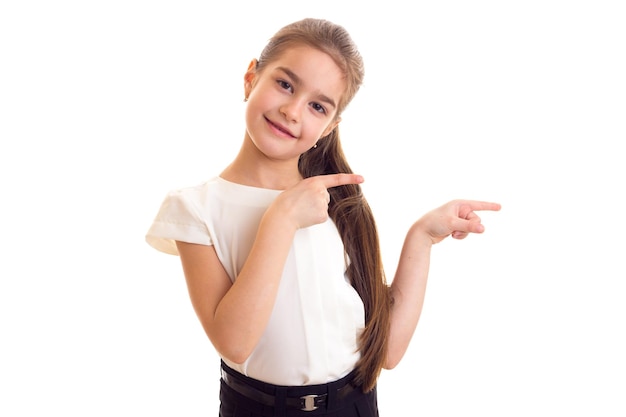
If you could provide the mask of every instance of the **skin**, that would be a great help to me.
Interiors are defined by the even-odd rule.
[[[240,151],[233,161],[220,175],[224,179],[241,184],[283,191],[269,207],[262,218],[252,249],[237,279],[232,283],[218,259],[213,247],[182,242],[177,243],[191,301],[205,331],[217,351],[226,358],[236,363],[242,363],[248,358],[262,335],[269,320],[276,297],[284,265],[295,234],[298,229],[321,223],[328,218],[329,189],[340,185],[363,183],[363,177],[355,174],[334,174],[302,179],[297,166],[299,156],[328,134],[340,121],[334,104],[338,103],[346,87],[343,75],[332,59],[324,53],[305,46],[291,49],[258,73],[254,59],[244,75],[244,92],[248,100],[246,115],[246,130]],[[391,288],[395,301],[393,306],[389,350],[385,368],[394,368],[405,353],[421,313],[428,274],[431,246],[450,236],[461,240],[471,233],[482,233],[484,229],[476,212],[480,210],[500,210],[500,204],[467,200],[454,200],[428,213],[415,222],[408,231]]]
[[[302,179],[296,165],[300,155],[311,148],[323,137],[336,127],[340,121],[335,108],[346,88],[342,73],[329,55],[309,47],[292,48],[288,54],[266,66],[262,74],[256,72],[256,60],[253,60],[244,76],[244,92],[248,102],[246,112],[246,130],[243,143],[239,153],[231,165],[220,175],[235,182],[273,189],[286,189],[294,185]]]

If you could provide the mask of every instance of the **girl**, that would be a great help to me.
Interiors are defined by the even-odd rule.
[[[258,59],[253,59],[244,75],[244,92],[247,103],[244,141],[237,156],[219,175],[197,186],[174,191],[167,195],[146,237],[149,244],[163,252],[180,255],[192,305],[209,339],[221,357],[220,416],[378,416],[376,382],[382,368],[395,368],[408,347],[422,308],[432,245],[449,236],[459,239],[484,230],[475,210],[500,210],[497,203],[457,200],[435,209],[414,223],[408,232],[393,283],[386,285],[375,222],[361,190],[362,177],[351,172],[340,145],[338,126],[343,111],[359,89],[364,75],[362,59],[348,33],[341,27],[325,20],[305,19],[283,27],[269,42]]]

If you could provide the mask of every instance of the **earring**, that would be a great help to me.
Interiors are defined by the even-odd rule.
[[[313,149],[317,148],[318,146],[317,142],[313,147]]]
[[[244,97],[244,100],[242,101],[247,102],[248,101],[248,97]]]

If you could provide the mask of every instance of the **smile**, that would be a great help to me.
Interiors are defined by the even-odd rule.
[[[293,133],[283,126],[277,124],[266,118],[265,119],[272,130],[281,136],[292,138],[296,138],[296,137]]]

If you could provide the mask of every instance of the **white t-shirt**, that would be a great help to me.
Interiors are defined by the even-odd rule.
[[[334,223],[329,219],[324,223],[298,230],[288,256],[271,317],[263,335],[247,361],[240,365],[224,359],[229,366],[247,376],[278,385],[305,385],[325,383],[341,378],[350,372],[359,358],[358,338],[364,327],[364,306],[355,289],[350,285],[345,274],[346,262],[343,244]],[[281,191],[241,185],[216,177],[200,185],[172,191],[167,196],[146,236],[147,242],[155,249],[178,256],[175,240],[213,246],[230,279],[234,282],[245,262],[256,235],[259,223],[265,211]]]

